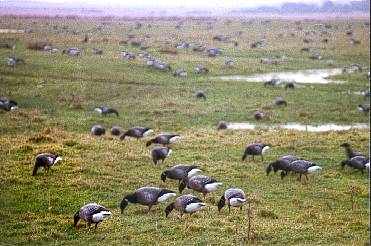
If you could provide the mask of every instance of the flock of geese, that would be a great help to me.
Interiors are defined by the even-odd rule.
[[[205,175],[201,175],[202,169],[196,165],[184,165],[180,164],[174,166],[169,169],[162,172],[160,178],[165,183],[167,179],[178,180],[178,190],[181,195],[185,187],[195,192],[202,193],[205,200],[207,193],[215,191],[224,183]],[[147,206],[149,212],[154,205],[156,205],[178,195],[175,191],[163,188],[155,187],[142,187],[129,194],[124,196],[119,206],[122,214],[127,207],[129,203]],[[280,158],[270,163],[266,168],[266,174],[268,175],[273,171],[274,173],[281,171],[280,175],[282,179],[290,173],[299,174],[299,181],[303,175],[308,179],[307,175],[313,173],[322,169],[322,167],[312,162],[296,156],[288,155]],[[98,224],[113,214],[110,210],[96,203],[89,203],[80,208],[74,216],[74,227],[81,220],[85,221],[89,227],[95,223],[95,230]],[[164,209],[166,218],[174,209],[179,212],[181,216],[186,213],[191,214],[202,209],[208,203],[196,196],[189,194],[185,194],[178,197]],[[160,144],[151,151],[151,157],[155,165],[159,160],[163,161],[173,152],[168,146],[181,138],[179,134],[160,134],[146,142],[147,147],[153,144]],[[239,188],[230,188],[225,190],[217,204],[219,213],[224,206],[228,206],[230,213],[231,207],[237,207],[241,209],[248,199],[244,191]],[[363,173],[365,169],[369,169],[369,158],[365,155],[359,152],[354,152],[348,143],[345,143],[340,146],[345,148],[347,159],[339,163],[343,169],[346,166],[359,170]],[[43,153],[36,156],[32,175],[36,175],[38,169],[43,166],[46,174],[52,166],[63,160],[61,156],[48,153]],[[138,139],[148,136],[155,131],[151,128],[147,128],[138,126],[129,129],[124,132],[119,128],[113,127],[116,131],[111,129],[111,134],[118,136],[120,140],[130,137]],[[253,161],[255,157],[261,155],[261,161],[264,161],[263,154],[271,147],[267,144],[260,143],[247,146],[243,152],[242,161],[246,160],[250,155]],[[106,107],[99,107],[101,115],[112,113],[118,115],[117,110]],[[94,126],[91,131],[92,134],[98,136],[106,133],[103,127],[103,134],[101,128]]]
[[[201,175],[202,169],[196,165],[186,165],[178,164],[162,172],[160,178],[164,183],[167,179],[178,180],[178,190],[180,194],[187,188],[195,192],[202,193],[204,200],[190,194],[179,195],[173,202],[166,206],[165,211],[166,218],[175,208],[181,216],[185,213],[191,214],[200,210],[207,205],[205,199],[208,193],[218,190],[224,183],[206,175]],[[299,175],[299,181],[303,175],[308,179],[307,175],[323,169],[320,165],[296,156],[288,155],[279,158],[266,166],[266,174],[281,171],[280,175],[283,180],[290,173]],[[130,203],[148,206],[148,212],[155,205],[177,196],[176,191],[157,187],[142,187],[124,196],[119,206],[122,214]],[[89,227],[95,223],[95,230],[98,224],[112,215],[110,210],[96,203],[89,203],[78,209],[74,216],[74,227],[81,220],[85,221]],[[163,162],[173,152],[169,145],[177,141],[182,137],[178,134],[160,134],[146,142],[146,147],[156,144],[161,145],[154,147],[151,151],[151,158],[155,166],[159,161]],[[243,190],[239,188],[227,188],[217,203],[219,213],[224,206],[228,206],[229,212],[233,206],[241,209],[249,199]],[[340,162],[342,169],[346,166],[359,170],[363,173],[365,169],[369,169],[369,158],[362,153],[354,152],[348,142],[340,145],[345,148],[347,159]],[[124,140],[128,137],[139,139],[146,137],[153,133],[153,129],[140,126],[136,126],[124,131],[119,127],[112,127],[110,131],[113,136],[118,136],[120,140]],[[51,167],[63,160],[60,155],[48,153],[43,153],[36,156],[32,176],[36,175],[39,168],[43,167],[46,173],[50,172]],[[241,158],[244,162],[250,155],[254,162],[256,156],[260,156],[263,162],[263,154],[270,149],[270,145],[263,143],[255,143],[246,147]],[[18,104],[14,101],[7,98],[0,98],[0,110],[11,111],[18,109]],[[101,106],[93,109],[103,116],[113,114],[119,117],[119,112],[111,107]],[[97,136],[105,135],[106,129],[100,125],[96,125],[91,128],[91,134]],[[152,59],[147,64],[159,69],[170,69],[170,66]],[[63,54],[80,55],[80,50],[76,48],[70,48],[63,51]],[[287,101],[279,97],[274,99],[273,104],[286,107]],[[8,56],[8,65],[13,66],[18,62],[24,62],[23,60]],[[220,49],[211,49],[207,51],[210,56],[216,56],[222,53]],[[206,100],[206,94],[200,90],[195,92],[194,96]],[[173,76],[185,77],[188,73],[183,70],[177,70]],[[369,113],[370,105],[359,105],[358,109]],[[128,52],[123,52],[122,56],[132,60],[136,57]],[[255,119],[260,119],[264,117],[263,112],[254,112]],[[227,60],[224,64],[231,67],[235,65],[235,60]],[[277,81],[273,80],[265,82],[263,86],[276,85]],[[196,72],[207,72],[208,69],[200,66],[196,68]],[[292,89],[296,86],[292,83],[288,83],[285,88]],[[265,40],[255,42],[255,46],[263,45]],[[226,129],[225,123],[219,125],[219,129]],[[261,60],[262,64],[270,61],[266,58]]]
[[[160,179],[164,182],[168,179],[178,180],[178,188],[180,195],[186,187],[187,188],[196,192],[202,193],[204,198],[209,193],[217,190],[223,183],[213,178],[200,174],[202,171],[200,167],[196,165],[176,165],[161,174]],[[296,156],[288,155],[275,160],[266,167],[266,174],[268,175],[273,171],[274,173],[281,171],[280,175],[282,179],[290,173],[299,174],[299,181],[303,175],[308,179],[307,175],[313,173],[322,169],[322,167],[315,163]],[[176,196],[176,192],[171,190],[155,187],[142,187],[124,197],[120,204],[121,214],[130,203],[148,206],[148,211],[150,211],[152,206]],[[111,211],[96,203],[89,203],[80,208],[74,216],[74,226],[76,226],[79,220],[85,221],[88,225],[95,224],[95,229],[100,222],[112,215]],[[168,146],[181,138],[180,134],[160,134],[146,142],[146,147],[155,144],[161,145],[154,147],[151,151],[151,157],[155,165],[160,161],[164,161],[173,152]],[[186,194],[178,197],[165,208],[165,214],[167,218],[174,208],[182,215],[185,213],[193,213],[203,208],[207,203],[201,199],[191,194]],[[347,159],[340,162],[341,168],[348,166],[354,169],[359,170],[363,173],[366,168],[369,172],[369,157],[359,152],[354,152],[349,143],[345,143],[341,145],[345,150]],[[248,198],[243,190],[239,188],[228,188],[224,193],[217,204],[219,212],[227,204],[230,213],[231,207],[237,207],[242,208]],[[137,126],[124,131],[118,127],[112,127],[111,134],[115,136],[119,136],[120,141],[130,137],[138,139],[148,136],[155,131],[151,128]],[[51,167],[63,160],[60,155],[48,153],[43,153],[36,156],[32,175],[35,176],[39,168],[42,166],[47,174]],[[263,143],[258,143],[247,146],[243,152],[242,161],[246,160],[250,155],[254,162],[256,156],[261,156],[261,161],[264,161],[263,154],[270,149],[270,145]],[[0,109],[7,111],[12,111],[18,109],[18,104],[14,101],[7,98],[0,98]],[[103,116],[110,114],[120,115],[116,109],[108,107],[98,107],[94,109]],[[99,136],[104,135],[106,130],[101,125],[94,125],[91,130],[92,135]],[[205,97],[198,94],[197,97]]]

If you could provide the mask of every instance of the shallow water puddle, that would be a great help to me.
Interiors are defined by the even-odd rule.
[[[226,76],[211,77],[210,79],[215,79],[229,81],[237,81],[258,82],[266,82],[272,79],[278,79],[284,82],[309,83],[327,84],[328,83],[342,83],[345,81],[337,81],[329,79],[328,77],[331,76],[342,74],[342,68],[334,68],[332,69],[316,69],[302,70],[294,72],[281,72],[273,73],[257,74],[249,76],[238,75]]]
[[[0,29],[0,33],[25,33],[25,30],[21,29]]]
[[[351,125],[338,125],[334,124],[312,125],[305,125],[297,123],[292,123],[277,125],[258,125],[258,126],[248,122],[244,122],[242,123],[227,123],[227,129],[240,130],[253,130],[257,128],[271,130],[281,129],[285,129],[301,131],[318,132],[335,131],[339,131],[353,129],[369,129],[369,125],[367,124],[360,123]]]

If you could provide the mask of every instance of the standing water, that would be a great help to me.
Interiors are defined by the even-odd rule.
[[[315,69],[303,70],[292,72],[282,72],[272,73],[258,74],[247,76],[238,75],[226,76],[211,77],[210,79],[215,79],[228,81],[236,81],[259,82],[264,82],[269,81],[273,79],[277,79],[286,82],[290,82],[294,81],[298,83],[316,83],[320,84],[335,83],[342,83],[345,81],[337,81],[329,79],[329,77],[337,75],[342,74],[343,70],[342,68],[335,68],[331,69]]]

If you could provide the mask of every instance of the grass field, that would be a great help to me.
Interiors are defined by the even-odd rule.
[[[358,104],[369,103],[369,98],[352,93],[370,87],[365,71],[336,76],[347,83],[303,85],[293,90],[286,90],[280,87],[265,88],[259,83],[212,80],[208,78],[223,75],[245,75],[276,71],[292,71],[315,68],[327,68],[326,59],[332,57],[336,67],[349,66],[357,62],[368,68],[370,61],[369,20],[301,20],[302,30],[298,30],[294,20],[255,20],[249,24],[242,23],[246,19],[233,19],[229,25],[223,19],[217,20],[213,29],[206,29],[209,19],[186,19],[181,29],[175,29],[176,19],[155,19],[140,20],[144,27],[135,30],[135,20],[121,19],[86,19],[1,17],[0,29],[33,29],[23,34],[1,34],[0,43],[16,42],[15,50],[0,49],[0,96],[14,99],[21,107],[15,112],[0,112],[0,164],[1,176],[0,217],[1,245],[241,245],[246,243],[248,216],[246,205],[242,212],[234,208],[230,215],[225,207],[219,215],[216,204],[225,189],[236,186],[244,189],[252,201],[253,243],[269,245],[369,245],[370,232],[369,187],[369,175],[346,168],[342,171],[339,164],[345,157],[341,143],[348,142],[358,151],[369,154],[369,129],[316,133],[285,130],[216,131],[218,121],[239,122],[247,121],[264,125],[292,122],[307,124],[335,123],[344,125],[369,122],[368,116],[356,110]],[[148,214],[142,206],[130,204],[122,216],[118,207],[124,195],[146,185],[164,187],[177,191],[177,181],[168,180],[164,184],[160,179],[160,173],[178,163],[199,164],[206,174],[223,182],[223,188],[206,196],[208,204],[204,210],[179,219],[175,211],[166,219],[164,210],[169,201],[157,205]],[[131,139],[120,140],[107,134],[103,137],[90,136],[90,128],[95,124],[100,124],[107,128],[118,125],[124,129],[139,125],[155,128],[155,133],[172,132],[181,134],[182,139],[172,145],[174,153],[161,164],[154,166],[145,143],[150,137],[139,140]],[[271,161],[288,154],[296,155],[320,164],[324,169],[299,182],[296,176],[289,176],[282,181],[278,175],[265,176],[265,168]],[[138,53],[138,48],[118,43],[129,34],[135,35],[134,39],[143,41],[150,47],[145,52],[162,61],[170,63],[173,69],[182,68],[188,71],[188,78],[178,78],[167,72],[152,70],[140,58],[130,61],[120,56],[122,50]],[[99,225],[97,231],[88,230],[81,221],[77,228],[73,228],[73,215],[83,204],[96,202],[110,209],[114,215]],[[188,49],[179,50],[177,55],[159,53],[161,49],[167,49],[182,41],[222,48],[224,53],[215,59]],[[64,159],[46,176],[41,169],[37,176],[31,176],[35,156],[43,152],[59,153]],[[269,143],[272,147],[265,156],[264,161],[240,161],[245,146],[258,142]],[[81,55],[76,57],[26,49],[31,42],[48,42],[62,50],[69,47],[80,47]],[[100,105],[113,106],[120,112],[120,116],[102,117],[93,110]],[[286,55],[288,59],[276,65],[258,63],[261,56]],[[211,40],[217,34],[229,35],[238,45]],[[346,33],[348,23],[353,25],[353,36],[362,42],[358,45],[352,45]],[[11,54],[26,61],[14,67],[7,66],[6,59]],[[267,45],[259,49],[251,49],[249,45],[264,36],[268,39]],[[261,109],[271,117],[261,122],[253,120],[253,113]],[[271,101],[279,95],[288,101],[288,107],[274,107]],[[209,67],[209,74],[194,74],[193,67],[199,64]],[[205,90],[207,101],[196,99],[192,94],[199,89]],[[318,23],[330,23],[333,27],[322,35]],[[236,66],[230,69],[223,64],[228,57],[236,60]],[[307,57],[311,54],[322,54],[324,59],[315,62]],[[103,55],[91,55],[92,47],[103,48]],[[314,47],[310,54],[299,52],[302,47]],[[314,43],[303,44],[303,38],[312,38]],[[86,33],[90,42],[81,42]],[[328,37],[329,43],[320,42],[324,37]],[[104,29],[96,29],[104,22]],[[307,31],[316,31],[308,36]],[[351,198],[353,192],[353,209]]]

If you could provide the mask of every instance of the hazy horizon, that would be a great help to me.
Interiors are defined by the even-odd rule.
[[[303,3],[320,5],[327,0],[261,0],[257,2],[248,1],[244,0],[206,0],[202,1],[196,0],[179,1],[173,0],[134,0],[125,1],[119,0],[113,0],[102,2],[98,0],[0,0],[0,3],[4,3],[8,2],[13,4],[15,3],[30,2],[47,3],[64,4],[68,5],[75,4],[78,6],[84,5],[109,6],[132,7],[133,8],[173,8],[177,7],[194,8],[244,8],[248,7],[271,6],[280,6],[282,3],[289,2]],[[344,3],[342,4],[353,2],[350,0],[340,0],[331,2],[338,3]]]

